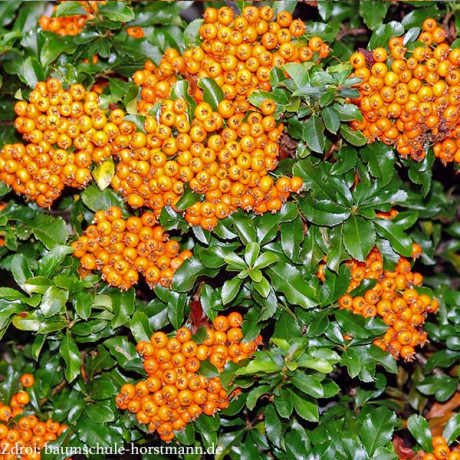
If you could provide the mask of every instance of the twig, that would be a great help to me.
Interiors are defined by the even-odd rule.
[[[367,33],[367,29],[365,28],[357,28],[347,29],[346,27],[342,27],[342,29],[338,34],[336,39],[339,41],[343,38],[347,36],[356,36]]]
[[[53,396],[58,393],[64,388],[67,383],[66,379],[62,379],[51,391],[51,396]],[[42,406],[48,399],[48,397],[44,397],[39,401],[39,405]]]

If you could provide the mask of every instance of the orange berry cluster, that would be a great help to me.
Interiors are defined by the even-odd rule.
[[[422,274],[412,272],[411,263],[406,259],[401,257],[394,271],[383,271],[382,257],[378,249],[374,248],[363,263],[353,260],[347,263],[351,270],[351,282],[348,289],[348,293],[358,287],[363,280],[376,280],[376,284],[362,295],[353,297],[349,294],[343,295],[338,301],[341,309],[350,309],[354,314],[359,314],[365,317],[374,317],[379,315],[389,327],[383,338],[373,342],[380,348],[390,352],[396,359],[399,355],[406,360],[411,360],[415,352],[414,346],[423,345],[427,338],[427,334],[422,329],[427,314],[435,312],[438,307],[438,301],[424,294],[420,295],[414,287],[421,286],[423,279]],[[414,256],[420,254],[421,250],[420,246],[416,245],[413,252]]]
[[[448,447],[446,440],[443,436],[436,436],[432,438],[433,453],[425,453],[421,460],[460,460],[460,452],[457,447],[455,450]]]
[[[198,31],[203,41],[200,46],[186,50],[183,56],[171,49],[166,51],[158,68],[151,61],[147,61],[144,70],[135,73],[134,82],[142,87],[139,111],[149,113],[156,102],[169,95],[178,74],[187,79],[191,87],[191,94],[199,103],[202,99],[204,91],[196,85],[196,79],[211,78],[222,88],[225,99],[241,104],[240,108],[237,103],[234,108],[243,113],[247,111],[247,98],[254,89],[271,90],[269,79],[271,69],[292,62],[298,63],[329,56],[329,48],[319,37],[313,36],[307,42],[301,38],[305,34],[306,26],[299,18],[294,20],[288,11],[281,11],[274,20],[274,10],[267,6],[261,7],[245,6],[240,16],[235,16],[230,7],[214,8],[207,8],[204,13],[204,23]]]
[[[184,184],[188,183],[193,191],[206,195],[206,200],[195,204],[186,211],[185,218],[192,225],[199,225],[210,231],[217,225],[218,220],[226,217],[238,208],[259,213],[278,211],[291,192],[298,192],[302,186],[302,179],[282,177],[275,183],[268,173],[278,167],[279,143],[283,128],[273,116],[277,105],[269,99],[262,102],[260,109],[251,106],[247,98],[256,89],[270,91],[269,75],[272,68],[291,62],[303,62],[325,57],[330,53],[327,45],[318,37],[312,37],[304,45],[300,38],[306,32],[305,24],[300,20],[294,20],[289,12],[283,11],[274,20],[274,11],[269,7],[246,6],[240,16],[235,16],[229,7],[206,9],[199,33],[203,40],[200,46],[186,50],[182,57],[175,49],[168,49],[157,68],[150,60],[133,77],[133,81],[141,87],[141,99],[138,104],[139,111],[148,117],[144,126],[147,133],[147,146],[156,140],[155,147],[160,150],[154,154],[160,161],[153,181],[149,176],[137,181],[139,193],[131,194],[130,187],[122,186],[120,178],[114,178],[114,187],[140,206],[146,204],[156,210],[164,203],[174,206],[182,193]],[[179,75],[189,82],[190,94],[198,104],[189,120],[186,101],[168,99]],[[211,78],[221,87],[224,97],[215,111],[203,99],[203,91],[196,83],[203,78]],[[161,101],[159,123],[151,117],[150,111]],[[126,165],[121,165],[125,175],[134,171]],[[178,155],[168,162],[168,156]]]
[[[264,116],[255,111],[248,114],[247,121],[243,123],[243,115],[235,115],[233,110],[227,110],[229,101],[222,101],[215,112],[207,102],[201,102],[196,106],[191,124],[186,113],[187,103],[182,99],[163,99],[158,119],[149,116],[144,123],[145,134],[139,131],[133,137],[130,149],[124,149],[118,154],[121,160],[117,165],[111,186],[123,195],[133,208],[148,206],[158,215],[165,205],[175,206],[183,193],[185,184],[189,184],[192,191],[205,194],[206,201],[198,202],[187,210],[185,216],[188,223],[212,230],[217,224],[217,219],[223,219],[238,208],[259,212],[278,211],[291,192],[298,192],[302,186],[302,179],[282,177],[276,183],[267,173],[276,167],[279,148],[273,132],[276,128],[276,122],[271,115]]]
[[[29,144],[6,144],[0,152],[0,179],[29,200],[36,201],[39,206],[48,207],[59,197],[65,185],[76,188],[84,188],[92,179],[90,168],[92,162],[100,163],[117,151],[129,144],[129,135],[136,130],[134,124],[124,120],[125,113],[119,109],[112,111],[109,121],[99,106],[99,95],[94,92],[87,92],[81,84],[72,84],[68,90],[63,89],[59,80],[52,77],[45,82],[39,82],[29,96],[29,103],[19,100],[15,105],[16,120],[15,127]]]
[[[169,287],[174,273],[186,259],[192,256],[191,250],[184,250],[180,252],[180,244],[174,240],[168,240],[168,235],[163,232],[163,228],[157,224],[157,220],[153,212],[145,212],[141,217],[133,216],[124,221],[120,208],[113,206],[105,211],[96,211],[94,219],[94,224],[89,226],[81,237],[71,245],[75,250],[74,255],[80,259],[80,273],[82,277],[95,270],[101,270],[103,279],[109,284],[124,290],[129,288],[137,283],[141,272],[152,289],[158,283],[165,287]]]
[[[203,344],[199,345],[192,339],[191,331],[184,327],[177,330],[175,336],[170,338],[160,331],[153,334],[150,341],[142,341],[137,344],[137,351],[144,361],[143,366],[149,378],[134,385],[130,383],[124,384],[116,398],[116,403],[119,408],[135,414],[138,422],[147,425],[150,433],[157,432],[162,440],[169,442],[174,438],[174,431],[180,431],[202,414],[213,415],[219,410],[228,407],[229,399],[218,378],[207,378],[198,374],[202,361],[209,359],[221,372],[227,360],[237,362],[248,357],[255,352],[261,339],[250,342],[241,342],[242,338],[241,325],[244,318],[235,311],[227,316],[219,316],[214,319],[212,328],[207,328],[207,336]]]
[[[40,421],[35,415],[25,415],[19,418],[24,411],[24,407],[30,402],[29,394],[25,391],[20,391],[13,395],[10,405],[5,405],[0,401],[0,423],[0,442],[0,460],[15,460],[19,458],[26,460],[38,460],[41,458],[40,451],[46,443],[56,440],[68,427],[50,419],[45,422]],[[30,374],[23,374],[20,380],[23,387],[28,388],[34,384],[34,377]]]
[[[78,1],[87,12],[87,14],[57,17],[40,16],[39,23],[43,30],[50,31],[66,37],[68,35],[74,36],[79,34],[85,25],[86,22],[94,17],[93,13],[97,11],[98,7],[98,3],[102,4],[106,4],[106,1]],[[55,5],[53,12],[58,8]]]
[[[354,101],[363,113],[364,120],[352,122],[354,128],[361,131],[372,142],[379,140],[388,145],[394,145],[399,155],[420,161],[426,156],[427,146],[433,145],[435,155],[445,163],[454,161],[460,164],[460,49],[451,49],[446,42],[446,32],[432,17],[423,21],[423,30],[417,39],[424,44],[409,51],[404,47],[404,37],[394,37],[389,40],[389,54],[386,48],[379,47],[370,52],[356,52],[349,58],[354,70],[353,76],[361,78],[362,82],[358,85],[360,97]]]

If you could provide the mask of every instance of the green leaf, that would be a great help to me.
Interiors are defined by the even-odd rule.
[[[339,224],[338,226],[331,228],[328,233],[330,242],[329,251],[327,257],[327,263],[328,267],[337,272],[342,261],[347,260],[349,256],[345,248],[343,240],[344,234],[344,226]]]
[[[377,323],[374,318],[370,319],[354,314],[347,310],[338,310],[334,312],[336,318],[344,332],[348,333],[350,335],[355,339],[363,339],[372,338],[376,336],[383,335],[387,329],[384,324]]]
[[[120,196],[116,194],[110,189],[106,189],[102,191],[98,186],[94,185],[90,185],[80,195],[83,202],[88,208],[95,212],[99,210],[106,210],[112,206],[116,206],[124,210],[124,205],[123,201]]]
[[[375,228],[378,234],[383,238],[387,239],[394,250],[403,255],[407,257],[410,257],[412,250],[412,243],[411,239],[404,231],[404,227],[400,225],[397,221],[382,219],[376,219],[374,222]]]
[[[257,402],[261,396],[265,394],[270,393],[271,389],[271,385],[261,385],[252,389],[248,394],[246,401],[246,406],[251,410],[253,410],[257,403]]]
[[[184,31],[184,43],[187,48],[194,46],[200,43],[199,34],[199,30],[204,21],[204,20],[200,18],[192,21],[188,24]]]
[[[202,195],[192,191],[187,183],[184,188],[184,192],[178,202],[176,203],[175,208],[180,211],[186,210],[188,208],[194,204],[198,202],[201,202],[203,197]]]
[[[90,317],[93,305],[95,300],[95,296],[93,292],[81,291],[75,294],[75,310],[79,317],[86,320]]]
[[[407,427],[416,440],[422,447],[424,451],[428,453],[432,452],[432,448],[431,439],[432,441],[431,431],[427,422],[422,416],[415,414],[408,418],[407,423]]]
[[[82,359],[79,351],[77,346],[71,337],[70,333],[71,332],[67,331],[63,338],[59,349],[60,355],[64,360],[66,364],[66,368],[64,372],[66,378],[68,382],[72,382],[74,380],[79,376],[82,363]]]
[[[33,219],[23,220],[20,227],[21,231],[33,233],[37,239],[43,243],[47,249],[51,249],[58,245],[64,245],[67,239],[68,233],[66,222],[60,217],[55,218],[49,215],[36,213]]]
[[[368,141],[366,137],[359,131],[354,130],[348,126],[346,125],[341,125],[340,129],[340,133],[343,138],[352,145],[357,146],[362,146],[366,145]]]
[[[111,326],[115,329],[128,323],[134,311],[135,291],[133,287],[127,291],[118,291],[111,293],[112,309],[113,307],[114,316],[111,321]]]
[[[112,21],[127,22],[132,21],[135,17],[133,10],[129,6],[123,2],[108,2],[104,5],[100,5],[98,11],[101,16],[106,17]]]
[[[367,452],[372,456],[378,448],[386,446],[392,439],[394,429],[397,422],[397,417],[394,412],[385,407],[378,407],[369,414],[366,414],[360,430],[360,435]]]
[[[322,110],[321,115],[325,126],[331,133],[336,134],[340,126],[340,119],[334,107],[326,107]]]
[[[361,112],[358,107],[354,104],[349,103],[343,104],[334,103],[332,107],[338,114],[341,121],[345,121],[362,120],[363,116]]]
[[[325,374],[329,373],[333,371],[333,367],[330,361],[321,358],[305,357],[307,358],[302,358],[298,361],[296,363],[299,368],[305,368],[312,369]]]
[[[325,146],[324,127],[324,123],[318,116],[312,115],[303,126],[303,138],[307,144],[310,149],[316,152],[321,153],[323,152]]]
[[[253,274],[250,273],[251,278],[253,279],[251,284],[254,289],[265,299],[268,298],[269,295],[271,291],[270,285],[266,278],[264,277],[263,277],[262,273],[257,270],[252,273]],[[257,271],[260,275],[256,278],[256,276],[254,276]]]
[[[425,19],[430,17],[432,18],[439,19],[444,13],[443,9],[438,6],[440,5],[432,4],[434,5],[424,8],[418,8],[414,9],[406,15],[404,17],[402,20],[402,25],[408,29],[416,26],[420,26]],[[422,2],[421,6],[428,3],[429,2]]]
[[[231,302],[235,298],[239,291],[243,282],[244,281],[236,276],[235,277],[225,282],[222,288],[221,295],[223,304],[225,305]]]
[[[298,389],[304,393],[309,395],[315,398],[321,398],[325,395],[322,387],[321,380],[319,377],[312,375],[308,375],[297,370],[291,378],[291,383]]]
[[[24,331],[32,331],[37,332],[42,322],[38,319],[36,311],[33,312],[23,312],[13,317],[12,324],[18,329]]]
[[[146,340],[146,341],[150,340],[151,334],[152,336],[152,331],[150,327],[147,315],[141,311],[136,311],[129,322],[129,326],[132,333],[136,341]]]
[[[265,373],[270,374],[279,372],[281,369],[280,365],[274,361],[270,355],[266,354],[261,354],[264,352],[258,352],[255,357],[246,367],[238,369],[236,372],[237,375],[248,375],[252,374]]]
[[[256,242],[250,242],[246,247],[244,254],[245,261],[248,267],[254,267],[254,265],[260,253],[260,244]]]
[[[33,277],[26,280],[22,285],[23,289],[30,294],[35,293],[44,294],[53,283],[49,278],[41,276]]]
[[[215,80],[210,78],[202,78],[198,83],[199,88],[203,89],[203,100],[211,105],[213,111],[217,111],[218,106],[219,102],[224,99],[224,95],[222,90]]]
[[[291,77],[297,87],[300,88],[308,84],[309,80],[309,76],[308,71],[313,65],[312,63],[288,63],[283,66],[283,70]]]
[[[287,11],[291,13],[292,13],[297,5],[297,0],[280,0],[273,3],[273,7],[275,14],[275,16],[282,11]]]
[[[253,268],[261,270],[259,269],[265,268],[270,265],[278,261],[280,259],[279,258],[275,253],[271,252],[263,252],[257,259],[255,263]]]
[[[50,277],[55,274],[55,272],[59,266],[64,260],[67,255],[73,253],[73,249],[71,247],[62,245],[58,245],[44,255],[41,259],[38,264],[38,273],[45,277]]]
[[[102,377],[93,380],[91,386],[91,394],[92,398],[98,400],[102,400],[114,397],[117,394],[118,390],[117,386],[110,380],[107,378]],[[104,413],[102,422],[113,421],[108,419],[110,413],[113,416],[112,412],[103,411]],[[106,409],[108,408],[99,404],[96,406],[88,406],[89,408],[92,407],[99,409]],[[90,417],[94,419],[95,415]]]
[[[45,78],[45,73],[42,67],[38,61],[35,57],[29,57],[24,60],[20,68],[20,73],[19,75],[22,81],[32,89],[36,86],[39,81],[43,81]]]
[[[183,293],[179,295],[175,295],[168,303],[168,319],[175,329],[178,329],[183,324],[185,316],[186,301],[186,297]]]
[[[304,226],[299,216],[294,221],[281,224],[281,245],[284,253],[288,258],[294,262],[298,262],[299,258],[299,254],[301,249],[301,244],[304,238]]]
[[[454,394],[457,387],[458,381],[456,378],[446,377],[439,375],[435,375],[424,378],[421,382],[416,385],[418,390],[422,393],[428,395],[435,395],[436,399],[441,402],[445,402]]]
[[[294,409],[300,417],[307,421],[313,422],[317,422],[319,420],[319,416],[318,409],[317,405],[307,399],[308,398],[301,397],[293,390],[289,389],[292,399]]]
[[[83,414],[78,420],[79,427],[78,434],[79,440],[89,446],[98,446],[101,448],[111,449],[116,444],[120,445],[124,442],[121,433],[121,428],[114,425],[100,423],[90,418],[87,414]],[[113,1],[108,3],[114,3]]]
[[[291,416],[293,409],[293,405],[292,400],[287,390],[283,388],[277,396],[275,393],[274,402],[275,406],[280,416],[284,418],[288,418]]]
[[[446,440],[447,445],[454,443],[454,441],[460,437],[460,413],[455,414],[457,415],[452,416],[448,422],[445,426],[442,435]]]
[[[335,176],[340,176],[348,172],[353,169],[356,165],[358,157],[356,149],[348,146],[343,146],[340,150],[335,156],[336,162],[331,166],[330,173]]]
[[[31,354],[34,360],[37,361],[40,355],[43,346],[46,341],[47,337],[46,335],[36,335],[32,344],[31,350]]]
[[[362,157],[368,164],[371,174],[375,177],[382,180],[382,185],[385,185],[389,183],[393,176],[394,170],[395,156],[393,148],[391,146],[387,146],[383,143],[376,143],[367,146],[360,151]]]
[[[144,372],[142,363],[139,357],[138,357],[135,345],[124,336],[119,336],[108,339],[103,343],[108,347],[110,352],[115,358],[121,367],[126,370],[131,371],[136,371],[142,373]]]
[[[391,37],[395,37],[400,36],[404,33],[404,29],[403,25],[395,21],[388,22],[390,23],[380,25],[374,29],[371,39],[368,45],[368,49],[372,50],[380,46],[385,47],[388,45],[388,41]]]
[[[242,242],[246,245],[252,242],[257,241],[257,236],[255,226],[253,220],[249,218],[247,214],[236,214],[233,216],[233,226],[237,232]]]
[[[331,227],[339,225],[348,219],[351,213],[350,210],[329,200],[318,200],[308,195],[303,197],[299,203],[300,209],[305,219],[319,226],[326,226]]]
[[[359,11],[361,16],[364,20],[365,24],[372,30],[377,26],[380,25],[385,17],[389,7],[389,3],[378,1],[362,1],[359,5]]]
[[[171,95],[170,97],[174,100],[178,99],[182,99],[186,101],[187,105],[187,113],[192,120],[196,104],[196,102],[194,98],[190,96],[189,91],[189,84],[187,80],[178,80],[174,85],[171,91]]]
[[[87,12],[78,1],[65,1],[67,2],[60,3],[57,7],[52,16],[59,17],[65,16],[82,15],[87,15]]]
[[[267,273],[271,280],[274,288],[283,293],[291,304],[300,306],[307,309],[315,307],[318,303],[315,297],[316,293],[313,287],[308,285],[297,268],[292,265],[281,262],[268,268]]]
[[[67,301],[69,295],[69,291],[53,286],[51,286],[44,294],[40,305],[40,309],[43,315],[48,318],[56,314],[64,308]]]
[[[375,245],[375,238],[376,238],[374,226],[372,222],[361,217],[353,215],[344,223],[344,230],[343,239],[345,248],[352,257],[360,261],[365,261],[365,258]]]
[[[265,428],[266,434],[269,440],[277,447],[281,447],[284,442],[283,437],[283,432],[281,423],[273,405],[267,405],[264,412]]]
[[[173,283],[173,290],[180,292],[185,292],[191,290],[194,284],[197,277],[206,274],[210,276],[214,276],[214,274],[218,272],[215,270],[210,270],[205,268],[200,261],[193,257],[184,261],[184,262],[174,274]]]
[[[15,281],[21,287],[25,282],[25,281],[33,276],[29,266],[31,262],[22,254],[15,254],[11,261],[11,271]]]
[[[340,297],[346,293],[351,279],[351,274],[349,269],[344,263],[340,267],[338,274],[334,274],[331,270],[325,270],[325,281],[323,284],[323,288],[321,292],[321,301],[322,305],[329,305],[337,301]]]
[[[367,291],[371,289],[377,284],[377,280],[373,279],[363,279],[359,285],[354,289],[350,292],[351,297],[364,296]]]

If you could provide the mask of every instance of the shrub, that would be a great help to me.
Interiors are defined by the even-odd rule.
[[[460,162],[460,10],[454,3],[420,2],[263,2],[84,2],[65,1],[53,5],[47,2],[0,3],[1,50],[0,215],[0,335],[2,339],[0,369],[0,459],[65,459],[80,450],[88,458],[126,458],[115,446],[202,448],[202,454],[170,449],[171,458],[386,459],[458,459],[460,330],[458,197],[455,173]],[[154,458],[157,454],[139,452],[136,458]]]

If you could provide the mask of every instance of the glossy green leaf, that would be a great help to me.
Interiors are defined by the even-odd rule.
[[[424,451],[428,453],[432,452],[432,448],[431,441],[432,438],[430,429],[426,420],[422,416],[414,414],[408,418],[407,423],[407,427],[416,440],[422,447]]]
[[[198,82],[198,86],[203,90],[203,100],[211,105],[212,109],[216,112],[220,101],[222,101],[224,98],[223,92],[219,85],[213,79],[209,78],[203,78]]]
[[[317,116],[311,116],[303,126],[303,138],[307,144],[310,149],[316,152],[321,153],[323,152],[325,145],[324,128],[324,124],[322,120]]]
[[[359,7],[359,11],[361,16],[368,27],[372,30],[377,26],[381,24],[385,17],[389,7],[388,3],[377,1],[366,1],[368,0],[360,2]]]
[[[71,382],[77,378],[80,373],[80,368],[82,363],[82,359],[80,353],[76,344],[72,338],[69,331],[67,331],[63,338],[59,348],[60,355],[66,363],[65,374],[67,381]]]
[[[59,312],[64,308],[67,301],[69,295],[69,291],[53,286],[51,286],[44,294],[40,305],[40,309],[43,315],[47,318],[51,317]]]
[[[376,237],[374,226],[372,222],[357,216],[353,215],[344,223],[344,232],[343,239],[345,248],[352,258],[363,261],[374,246]]]

